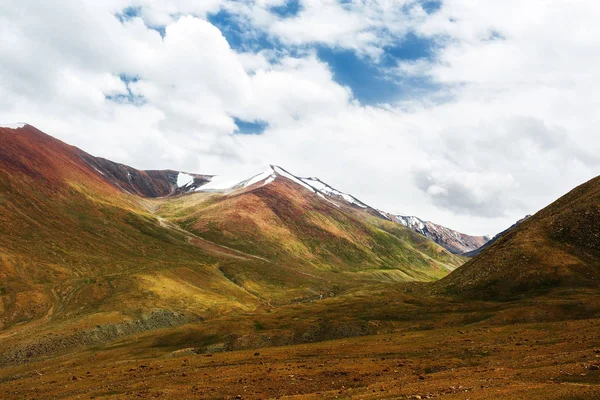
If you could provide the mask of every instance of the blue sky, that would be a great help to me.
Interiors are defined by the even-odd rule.
[[[299,0],[287,0],[284,5],[274,6],[269,9],[274,13],[281,17],[292,17],[298,14],[302,7]]]
[[[335,80],[342,85],[350,87],[356,99],[366,105],[375,105],[383,103],[391,103],[406,99],[420,90],[433,90],[433,86],[426,80],[410,79],[402,79],[390,76],[390,72],[402,61],[414,61],[422,59],[430,60],[434,56],[435,45],[432,40],[419,37],[413,33],[409,33],[391,45],[383,47],[383,54],[380,59],[376,61],[360,55],[351,50],[345,50],[326,47],[318,47],[317,52],[319,59],[327,63],[333,72]]]
[[[207,14],[207,20],[219,29],[233,50],[240,52],[258,52],[267,50],[282,54],[295,56],[308,52],[314,52],[320,61],[327,63],[336,82],[351,89],[354,98],[364,105],[374,106],[386,103],[393,103],[436,90],[436,86],[427,78],[400,77],[393,73],[399,63],[423,60],[431,61],[435,55],[437,45],[435,40],[419,35],[413,31],[407,31],[404,35],[395,36],[391,42],[381,47],[381,54],[375,59],[351,49],[321,44],[298,46],[291,46],[265,31],[249,27],[248,21],[226,8],[222,8],[215,12]],[[300,0],[287,0],[283,4],[269,7],[268,11],[282,19],[297,17],[303,8]],[[260,134],[269,124],[261,121],[249,121],[234,117],[239,133]],[[122,23],[138,17],[143,17],[143,10],[141,6],[129,6],[114,15]],[[416,3],[429,14],[438,12],[443,2],[437,0],[423,0]],[[119,101],[141,101],[129,92],[127,95],[107,96],[108,99]],[[167,27],[146,21],[146,26],[159,32],[164,39]],[[342,6],[352,2],[340,0]],[[497,32],[493,37],[500,37]],[[414,8],[415,3],[409,3]]]
[[[240,22],[240,17],[225,10],[221,10],[208,16],[208,20],[220,30],[232,48],[238,51],[251,51],[272,50],[280,53],[296,55],[307,51],[314,52],[321,61],[327,63],[333,73],[335,81],[350,88],[355,98],[365,105],[376,105],[384,103],[393,103],[423,92],[435,90],[435,86],[426,79],[400,79],[391,72],[403,61],[431,60],[435,56],[436,42],[432,39],[421,36],[411,31],[394,39],[391,43],[381,47],[382,53],[379,58],[374,59],[354,50],[320,44],[297,47],[287,45],[266,32],[255,30],[249,31],[247,24]],[[299,0],[289,0],[283,5],[272,7],[268,10],[284,19],[295,17],[303,9]],[[441,2],[436,0],[428,0],[419,3],[427,13],[435,13],[441,6]],[[245,131],[240,126],[240,131]]]
[[[238,129],[237,134],[250,135],[255,135],[262,134],[268,126],[268,123],[263,121],[248,121],[235,117],[234,116],[234,121]]]

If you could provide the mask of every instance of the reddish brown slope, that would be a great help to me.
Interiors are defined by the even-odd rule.
[[[317,194],[283,175],[275,174],[269,179],[227,194],[199,193],[170,200],[158,209],[159,214],[202,238],[273,261],[278,271],[287,270],[285,279],[291,277],[302,278],[295,283],[299,285],[310,276],[333,272],[344,281],[355,280],[434,280],[443,276],[463,262],[461,258],[451,254],[429,240],[399,225],[371,215],[369,211],[344,202],[336,203]],[[243,270],[235,272],[246,276],[253,275],[253,281],[268,281],[275,287],[279,286],[270,280],[276,275]]]
[[[75,147],[66,144],[48,135],[29,125],[17,129],[0,128],[0,141],[2,148],[0,155],[0,168],[4,171],[21,172],[35,181],[55,190],[59,187],[63,187],[66,181],[89,185],[104,192],[111,191],[107,187],[106,183],[123,191],[139,195],[143,197],[163,197],[181,192],[177,185],[178,171],[168,170],[156,170],[146,171],[140,170],[91,155]],[[208,181],[207,177],[202,175],[193,175],[195,179],[194,185],[197,186]]]
[[[117,192],[116,188],[107,185],[104,179],[81,159],[82,151],[66,144],[42,132],[31,126],[27,125],[25,127],[16,129],[0,128],[0,142],[2,146],[0,153],[0,173],[10,175],[5,177],[4,181],[10,181],[15,175],[27,181],[21,183],[33,185],[39,190],[55,193],[66,188],[68,181],[80,182],[93,187],[105,193]]]
[[[233,299],[242,298],[249,304],[249,295],[226,280],[215,266],[217,261],[231,263],[231,257],[216,258],[197,246],[192,246],[185,234],[163,226],[140,204],[149,202],[124,192],[82,159],[83,151],[59,141],[30,126],[18,129],[0,129],[0,262],[0,330],[23,322],[42,323],[61,318],[73,321],[85,314],[119,313],[129,315],[169,306],[171,291],[165,294],[157,289],[181,286],[198,299],[216,299],[226,294]],[[196,314],[205,313],[212,305],[208,300],[196,308]],[[176,288],[172,292],[183,292],[182,288]],[[179,312],[186,307],[174,306]],[[147,294],[155,289],[161,293]]]
[[[81,151],[80,157],[89,165],[104,176],[109,182],[127,192],[145,197],[155,198],[168,196],[184,192],[199,186],[209,181],[208,176],[191,174],[195,178],[193,184],[188,186],[184,189],[177,187],[178,171],[170,170],[138,170],[123,164],[116,163],[106,159],[92,156]]]

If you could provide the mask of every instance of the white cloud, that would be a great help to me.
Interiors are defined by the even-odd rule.
[[[439,12],[429,15],[413,0],[357,0],[343,4],[333,1],[303,1],[300,14],[285,19],[270,12],[270,7],[283,4],[282,0],[233,2],[228,0],[159,2],[151,0],[68,1],[57,4],[28,0],[0,5],[0,122],[26,121],[92,153],[145,168],[175,168],[203,173],[225,173],[234,169],[258,170],[267,163],[278,163],[299,174],[316,175],[372,205],[394,212],[414,214],[470,233],[490,234],[501,230],[525,214],[537,210],[566,191],[596,174],[600,163],[600,136],[595,132],[600,123],[600,84],[596,78],[600,65],[599,5],[587,1],[473,2],[446,0]],[[391,74],[427,79],[441,87],[441,92],[380,107],[361,106],[349,89],[337,83],[329,66],[318,59],[313,44],[354,50],[359,55],[377,59],[386,45],[396,43],[410,30],[441,44],[433,59],[400,64]],[[238,16],[251,35],[261,32],[284,42],[284,48],[239,53],[232,49],[220,31],[204,18],[223,7]],[[234,117],[269,123],[264,135],[235,135]],[[114,15],[129,6],[140,7],[140,16],[121,23]],[[128,97],[130,93],[146,102],[134,104],[106,100],[106,96]],[[154,25],[166,25],[166,37],[147,27]],[[118,77],[123,74],[140,79],[127,84]]]
[[[347,107],[350,97],[350,92],[333,81],[333,77],[327,65],[318,61],[314,55],[303,58],[286,57],[271,65],[266,69],[257,70],[251,80],[253,98],[241,107],[236,114],[249,120],[260,120],[269,121],[272,126],[287,126],[295,121],[315,118],[321,114]]]
[[[398,42],[419,23],[425,19],[426,14],[418,0],[388,0],[384,1],[364,0],[356,0],[349,2],[341,2],[337,0],[300,0],[298,14],[282,17],[271,11],[273,6],[282,6],[287,3],[281,0],[267,1],[249,1],[244,2],[226,2],[223,7],[246,20],[249,29],[260,29],[286,45],[297,46],[308,46],[318,44],[353,51],[360,55],[376,60],[384,53],[383,48]]]

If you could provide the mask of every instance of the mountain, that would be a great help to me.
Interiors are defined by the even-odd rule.
[[[196,189],[194,194],[173,199],[158,204],[157,215],[202,239],[268,260],[267,264],[252,271],[230,267],[223,271],[232,280],[239,282],[251,280],[251,284],[241,284],[245,289],[253,293],[263,292],[278,293],[280,289],[269,280],[276,276],[281,282],[290,281],[289,286],[295,286],[299,274],[321,280],[338,280],[343,277],[344,285],[355,280],[386,281],[428,281],[442,277],[462,263],[462,259],[449,253],[425,238],[409,230],[381,218],[376,211],[353,197],[331,191],[325,196],[315,181],[297,177],[279,166],[270,166],[267,170],[233,185],[227,178],[221,182],[217,179]],[[333,271],[337,278],[330,276]]]
[[[428,221],[424,221],[416,217],[412,216],[390,215],[393,220],[429,238],[455,254],[461,254],[473,251],[485,245],[490,239],[486,236],[473,236],[461,233],[451,229]]]
[[[104,171],[90,163],[95,160],[83,151],[63,143],[30,126],[26,126],[15,130],[0,128],[0,322],[0,328],[30,329],[26,323],[76,325],[115,323],[130,318],[158,318],[155,327],[183,320],[204,317],[215,312],[256,307],[260,301],[222,276],[216,265],[239,259],[223,251],[191,245],[187,234],[162,225],[153,213],[148,198],[137,194],[144,189],[147,195],[167,194],[176,190],[173,172],[150,173],[126,168],[124,176],[127,183],[127,171],[131,174],[134,185],[124,188],[123,175],[109,174],[111,164],[102,164]],[[188,301],[188,307],[199,306],[191,313],[179,304],[182,300],[164,290],[167,286],[172,290],[193,295]],[[137,187],[134,194],[125,189]],[[211,306],[220,299],[223,304]]]
[[[543,292],[557,288],[598,288],[600,284],[600,176],[578,187],[534,215],[512,228],[481,253],[438,283],[445,291],[467,297],[497,299],[506,299]]]
[[[454,254],[460,254],[478,249],[490,239],[485,236],[472,236],[458,232],[431,222],[425,222],[416,217],[410,217],[391,214],[381,210],[374,208],[350,194],[339,190],[324,182],[320,179],[316,177],[303,177],[294,175],[280,167],[272,166],[274,171],[278,171],[294,181],[312,191],[322,198],[336,205],[343,204],[350,205],[356,208],[362,209],[374,216],[399,223],[420,234],[434,241]],[[270,175],[269,170],[265,174]],[[203,190],[202,186],[197,190]]]
[[[501,238],[506,235],[513,230],[532,215],[528,215],[523,218],[519,220],[515,223],[505,230],[495,235],[492,239],[488,240],[485,244],[478,248],[474,250],[463,253],[464,256],[472,258],[480,254],[484,250],[486,249]]]
[[[124,191],[131,194],[136,194],[143,197],[164,197],[192,191],[210,181],[211,176],[186,173],[172,170],[154,170],[144,171],[133,168],[123,164],[116,163],[106,159],[92,156],[86,153],[82,152],[79,157],[96,171],[107,179],[110,183]]]
[[[579,188],[505,234],[462,268],[463,259],[422,235],[389,218],[353,196],[337,190],[315,178],[301,178],[276,165],[236,179],[175,171],[141,171],[94,157],[28,126],[0,130],[0,398],[7,398],[216,398],[409,398],[454,397],[480,399],[507,398],[555,399],[599,397],[597,350],[600,309],[598,274],[600,222],[600,177]]]
[[[463,259],[448,252],[433,242],[356,204],[320,195],[281,168],[272,166],[267,172],[222,189],[218,177],[174,171],[143,171],[95,157],[51,137],[29,125],[15,128],[0,128],[0,310],[0,328],[13,333],[79,332],[68,343],[92,343],[97,338],[153,329],[279,305],[333,296],[364,285],[406,281],[431,281],[441,278],[463,263]],[[140,321],[132,326],[122,326],[127,321]],[[54,348],[45,341],[41,348]]]

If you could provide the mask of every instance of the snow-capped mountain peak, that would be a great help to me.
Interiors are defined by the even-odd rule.
[[[414,216],[391,215],[392,219],[397,222],[431,239],[444,247],[450,251],[458,254],[472,251],[484,245],[490,239],[485,236],[473,236],[464,234],[451,229],[428,221],[424,221]]]
[[[17,129],[25,127],[27,124],[22,122],[18,122],[16,123],[0,123],[0,128]]]
[[[213,176],[208,178],[209,182],[198,187],[194,191],[227,193],[248,188],[255,185],[265,186],[275,181],[279,178],[283,177],[314,193],[321,199],[337,207],[349,206],[367,211],[377,216],[400,224],[429,238],[454,253],[462,253],[474,250],[486,243],[490,239],[482,236],[470,236],[413,216],[394,215],[381,210],[376,209],[361,201],[351,194],[341,191],[326,183],[316,176],[303,177],[292,174],[288,170],[276,165],[271,165],[261,173],[247,174],[243,177],[239,174],[235,176]]]
[[[272,182],[277,178],[277,173],[273,166],[269,166],[260,172],[256,172],[235,171],[237,172],[221,175],[208,176],[208,182],[195,189],[195,191],[206,192],[217,192],[226,193],[231,191],[248,187],[260,182],[267,184]]]
[[[262,172],[252,174],[246,173],[244,177],[240,174],[234,174],[208,177],[209,182],[202,185],[195,189],[195,191],[208,192],[217,192],[228,193],[236,190],[243,189],[262,182],[262,186],[272,183],[279,177],[283,177],[316,194],[323,199],[339,206],[336,202],[341,202],[364,209],[373,209],[352,195],[336,189],[323,181],[317,177],[300,177],[277,165],[271,165]]]
[[[348,193],[342,192],[336,189],[322,181],[316,177],[309,177],[305,178],[298,178],[307,185],[314,189],[318,193],[331,197],[343,200],[348,203],[355,205],[361,208],[368,208],[369,206],[364,203]]]

